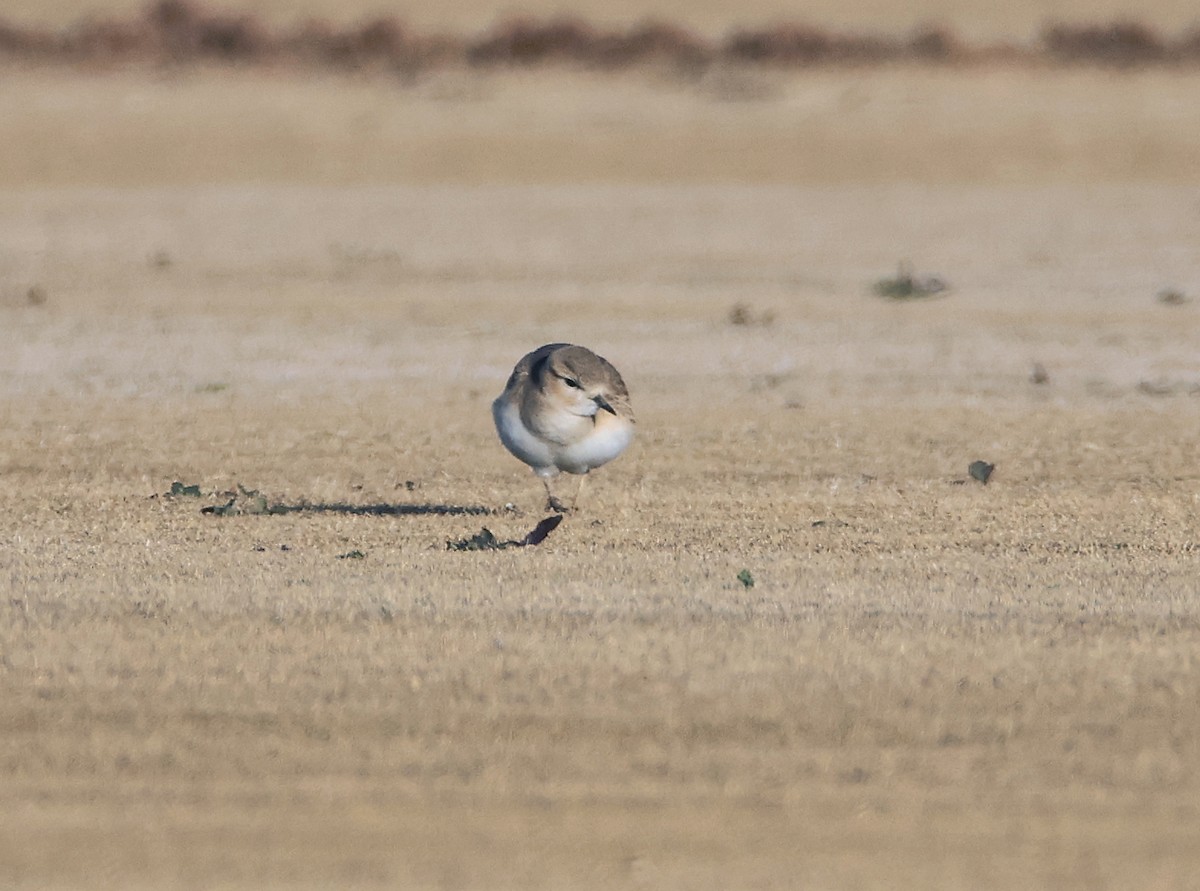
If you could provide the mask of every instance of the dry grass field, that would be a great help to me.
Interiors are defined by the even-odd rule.
[[[695,81],[656,72],[444,72],[418,79],[216,70],[5,69],[0,80],[0,875],[0,888],[1200,888],[1200,202],[1194,189],[1197,73],[927,69],[908,67],[846,71],[715,71]],[[488,410],[517,357],[551,339],[586,343],[613,361],[629,383],[640,426],[633,448],[590,480],[584,504],[538,547],[461,552],[446,547],[485,528],[518,539],[543,517],[541,484],[497,443]],[[951,285],[938,296],[896,301],[872,292],[904,262]],[[263,493],[270,513],[216,516],[240,486]],[[976,459],[996,465],[986,486],[967,475]]]

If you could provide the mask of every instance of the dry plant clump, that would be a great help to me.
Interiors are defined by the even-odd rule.
[[[1181,306],[1190,302],[1190,298],[1184,292],[1177,288],[1165,288],[1159,291],[1156,298],[1160,304],[1171,306]]]
[[[737,303],[731,307],[727,317],[730,324],[736,326],[750,326],[769,327],[776,321],[776,313],[770,309],[757,312],[750,306],[744,303]]]
[[[728,60],[789,65],[812,65],[832,63],[848,63],[863,64],[910,60],[945,62],[967,57],[968,50],[949,30],[942,28],[919,29],[907,38],[858,33],[840,34],[820,28],[790,24],[781,24],[770,28],[740,30],[731,35],[724,44],[722,55]]]
[[[658,59],[694,64],[713,61],[713,49],[700,38],[683,27],[650,21],[627,29],[606,31],[576,19],[554,19],[546,21],[519,19],[500,26],[466,47],[466,60],[473,65],[527,65],[553,61],[582,63],[600,67],[621,66]]]
[[[917,275],[907,263],[902,263],[894,277],[886,277],[874,282],[873,291],[879,296],[894,300],[910,300],[933,296],[947,291],[950,287],[942,277],[934,275]]]
[[[1097,63],[1124,66],[1162,62],[1171,54],[1171,49],[1166,41],[1148,26],[1132,21],[1125,21],[1101,25],[1072,25],[1056,23],[1046,28],[1041,36],[1048,55],[1060,61]]]

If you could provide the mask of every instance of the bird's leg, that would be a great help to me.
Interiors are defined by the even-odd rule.
[[[589,474],[585,473],[581,475],[579,486],[572,504],[572,510],[576,512],[579,508],[588,475]]]
[[[547,508],[557,513],[565,513],[569,510],[553,493],[549,476],[542,476],[541,478],[546,490],[547,496]]]

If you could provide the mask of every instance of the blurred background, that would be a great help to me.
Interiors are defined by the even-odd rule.
[[[0,137],[0,183],[124,184],[266,179],[315,182],[678,181],[830,182],[869,181],[1190,180],[1192,173],[1191,134],[1199,116],[1189,92],[1200,60],[1200,41],[1188,4],[1163,1],[1133,11],[1114,3],[926,4],[753,2],[736,6],[709,2],[456,4],[288,3],[84,3],[7,3],[0,61],[8,70],[0,95],[6,126]]]
[[[0,581],[0,824],[0,887],[496,887],[1195,888],[1200,777],[1200,627],[1196,602],[1200,443],[1200,13],[1186,1],[532,0],[513,2],[7,0],[0,7]],[[566,339],[592,347],[622,370],[640,422],[634,446],[589,482],[588,508],[535,550],[449,551],[487,524],[500,539],[523,537],[542,514],[542,486],[498,445],[488,408],[517,359],[538,344]],[[200,512],[241,500],[261,508],[247,516]]]

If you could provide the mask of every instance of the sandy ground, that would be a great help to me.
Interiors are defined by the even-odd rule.
[[[132,188],[151,186],[248,183],[354,185],[397,183],[482,185],[734,183],[904,186],[908,184],[1091,185],[1117,182],[1195,184],[1200,72],[922,68],[906,67],[790,73],[749,68],[712,70],[696,79],[657,69],[599,76],[561,68],[490,75],[445,70],[408,82],[378,74],[359,78],[204,71],[6,70],[0,80],[0,186],[10,188],[85,186]]]
[[[0,887],[877,888],[1197,888],[1200,823],[1200,209],[1184,152],[1195,143],[1194,76],[1076,73],[1049,75],[900,71],[772,79],[766,92],[730,99],[653,77],[520,76],[410,84],[219,74],[9,72],[0,85],[0,589]],[[487,405],[522,352],[556,338],[590,344],[622,369],[640,419],[637,443],[590,481],[584,505],[538,548],[459,553],[445,547],[487,526],[502,538],[522,536],[542,516],[540,484],[495,441]],[[870,291],[903,261],[952,285],[937,298],[895,303]],[[221,517],[200,513],[241,483],[284,513]],[[870,112],[800,117],[798,96],[865,95]],[[997,467],[986,487],[966,475],[977,458]],[[173,481],[200,486],[201,496],[166,497]]]

